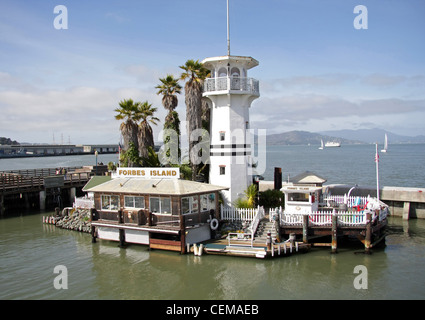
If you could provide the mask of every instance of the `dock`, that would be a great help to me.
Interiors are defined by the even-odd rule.
[[[270,243],[270,245],[257,243],[252,246],[240,241],[236,241],[229,245],[228,243],[228,239],[222,239],[218,240],[214,240],[203,244],[203,251],[207,254],[245,257],[258,258],[268,258],[286,256],[297,253],[306,252],[311,248],[311,244],[305,244],[298,241],[288,241],[276,243]]]
[[[107,165],[97,166],[67,167],[65,168],[48,168],[21,170],[0,171],[0,215],[5,215],[6,213],[18,210],[33,209],[43,210],[58,207],[63,207],[68,206],[73,203],[75,197],[83,194],[82,189],[92,177],[97,174],[104,174],[107,170]]]

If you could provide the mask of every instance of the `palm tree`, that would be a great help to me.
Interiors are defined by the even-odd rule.
[[[168,75],[164,78],[160,78],[161,85],[155,86],[158,90],[157,94],[163,94],[162,103],[165,109],[169,111],[165,119],[164,128],[164,144],[169,146],[168,150],[164,150],[166,153],[166,158],[169,164],[176,164],[180,163],[180,157],[181,153],[180,146],[180,121],[178,113],[174,111],[178,104],[178,99],[176,94],[180,94],[182,88],[178,82],[178,79],[175,79],[173,75]],[[171,135],[167,131],[167,129],[173,130],[177,137],[176,141],[171,141]],[[177,149],[177,154],[171,152]]]
[[[137,114],[138,102],[135,103],[131,98],[127,100],[123,100],[119,102],[119,108],[114,109],[118,114],[114,115],[116,120],[125,120],[120,124],[120,129],[123,139],[123,148],[125,153],[130,147],[131,142],[136,146],[138,146],[138,126],[137,124],[138,118]],[[131,162],[128,166],[132,166]]]
[[[157,94],[163,94],[162,102],[165,109],[172,111],[176,108],[178,104],[178,100],[176,94],[180,94],[182,88],[178,82],[178,79],[175,79],[173,75],[168,75],[164,78],[159,78],[162,84],[155,87],[158,91]]]
[[[202,95],[203,83],[210,72],[197,60],[195,61],[191,59],[186,61],[185,65],[179,67],[185,71],[181,75],[181,80],[187,80],[185,87],[186,118],[187,124],[187,132],[189,139],[189,156],[192,167],[192,180],[196,180],[197,170],[198,154],[194,154],[192,150],[194,146],[198,141],[190,141],[191,134],[194,130],[202,128],[201,112],[202,108],[201,99],[202,101]]]
[[[139,154],[141,158],[148,158],[149,152],[149,147],[154,148],[154,140],[152,126],[151,128],[150,123],[156,125],[159,119],[153,115],[158,110],[146,101],[142,103],[138,103],[137,109],[137,113],[136,120],[140,121],[139,128],[139,145],[138,143],[139,150]]]

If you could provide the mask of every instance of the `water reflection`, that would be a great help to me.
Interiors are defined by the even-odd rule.
[[[90,235],[41,224],[41,215],[0,219],[0,252],[1,256],[0,273],[0,299],[206,299],[210,300],[255,299],[281,300],[286,299],[425,299],[423,266],[425,262],[425,220],[403,221],[397,218],[391,218],[385,247],[374,249],[372,255],[354,254],[363,251],[361,247],[340,246],[337,254],[331,254],[329,248],[314,248],[308,253],[263,260],[251,258],[205,255],[201,257],[157,250],[149,251],[146,246],[130,245],[126,249],[118,247],[118,243],[100,240],[92,245]],[[53,267],[64,264],[69,270],[69,289],[60,291],[53,289]],[[356,265],[364,265],[368,272],[368,290],[358,290],[354,288],[353,281],[357,275],[353,272]]]

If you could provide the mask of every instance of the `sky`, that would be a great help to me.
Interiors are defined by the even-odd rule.
[[[119,123],[114,117],[120,100],[131,98],[136,101],[147,101],[158,108],[156,116],[162,121],[153,127],[156,141],[160,140],[160,134],[166,114],[155,87],[166,74],[181,75],[181,66],[189,59],[199,60],[227,54],[226,0],[118,0],[0,0],[0,135],[23,143],[117,144],[120,138]],[[232,55],[250,56],[259,61],[259,65],[249,71],[248,76],[259,80],[261,96],[252,103],[250,111],[251,128],[266,129],[268,134],[299,130],[315,132],[332,130],[381,128],[397,134],[413,136],[425,134],[425,2],[421,0],[230,0],[230,39]],[[178,110],[184,131],[185,109],[183,92],[179,97]],[[64,11],[53,11],[60,4],[67,9],[67,21],[63,20]],[[354,12],[357,5],[363,5],[366,10]],[[67,29],[58,28],[66,22]]]

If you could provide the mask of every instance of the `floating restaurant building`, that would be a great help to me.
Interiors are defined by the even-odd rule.
[[[215,218],[219,216],[219,192],[228,188],[204,183],[180,179],[179,168],[119,168],[116,175],[109,181],[97,185],[86,190],[94,195],[95,208],[92,212],[92,231],[93,241],[97,238],[106,240],[119,241],[122,246],[128,243],[144,244],[153,249],[163,249],[185,253],[187,245],[204,241],[211,238],[211,225],[216,222]]]

